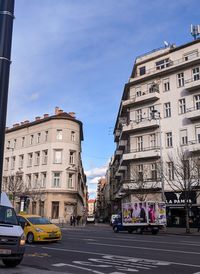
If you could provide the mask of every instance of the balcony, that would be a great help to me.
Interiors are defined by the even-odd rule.
[[[126,108],[127,107],[129,107],[135,105],[144,103],[158,100],[160,99],[160,95],[159,91],[155,92],[148,93],[147,91],[145,92],[143,92],[141,96],[136,96],[132,97],[129,99],[122,102],[122,106]]]
[[[189,58],[186,59],[185,57],[179,59],[173,60],[169,60],[162,68],[154,66],[154,67],[147,69],[144,75],[140,75],[139,72],[131,79],[131,83],[132,82],[136,80],[145,78],[151,76],[151,75],[156,76],[157,76],[162,73],[167,73],[175,71],[178,69],[182,69],[187,67],[189,65],[194,65],[198,63],[200,58],[200,53],[198,50],[198,52]]]
[[[127,144],[127,140],[120,140],[118,144],[117,150],[118,149],[125,149],[125,148]]]
[[[199,153],[200,151],[200,140],[192,140],[194,141],[189,141],[188,144],[188,150],[193,153]]]
[[[143,119],[136,121],[131,121],[128,125],[124,125],[122,129],[122,134],[144,130],[155,129],[159,127],[158,121],[155,119],[147,118],[143,118]]]
[[[148,147],[140,150],[137,149],[131,150],[123,155],[120,161],[120,165],[121,164],[125,162],[135,160],[142,159],[159,158],[160,156],[160,147],[151,147],[153,148]]]
[[[115,141],[118,141],[121,133],[121,130],[117,129],[116,131],[115,129],[115,136],[114,134],[115,138]]]
[[[195,107],[187,109],[186,116],[186,118],[190,119],[191,121],[200,119],[200,107],[198,108]]]
[[[134,192],[140,192],[141,194],[141,190],[144,191],[144,190],[149,191],[151,190],[153,192],[159,191],[161,188],[161,182],[160,178],[156,179],[150,178],[143,181],[141,182],[141,186],[140,184],[139,186],[137,181],[130,180],[125,181],[122,185],[122,190],[126,191],[129,190],[129,191],[132,190]]]
[[[199,90],[200,88],[200,79],[196,80],[193,79],[195,78],[192,78],[185,81],[185,89],[187,89],[187,91],[191,91],[192,92],[196,90]]]

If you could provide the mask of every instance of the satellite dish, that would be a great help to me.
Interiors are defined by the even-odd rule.
[[[167,48],[170,44],[166,41],[164,41],[165,48],[166,46]]]

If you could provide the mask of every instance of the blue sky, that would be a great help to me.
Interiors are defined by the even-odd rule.
[[[32,120],[37,116],[46,113],[53,114],[56,105],[67,112],[74,111],[77,118],[83,122],[84,128],[84,141],[82,145],[82,157],[85,170],[88,176],[87,180],[91,197],[95,197],[96,185],[99,178],[105,174],[106,167],[114,151],[115,147],[112,134],[124,85],[128,81],[136,56],[165,45],[162,41],[166,41],[180,45],[192,40],[190,33],[190,24],[200,24],[199,7],[199,0],[179,0],[173,1],[159,0],[35,0],[15,0],[15,15],[12,46],[12,63],[11,68],[7,122],[8,126],[27,119]]]

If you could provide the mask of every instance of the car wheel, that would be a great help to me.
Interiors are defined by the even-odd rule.
[[[34,237],[33,233],[29,232],[27,236],[27,241],[29,244],[33,243],[34,239]]]
[[[11,267],[9,268],[15,267],[20,264],[23,258],[23,255],[21,258],[17,259],[4,259],[2,260],[4,264],[6,267]]]
[[[114,226],[113,229],[114,232],[117,233],[120,231],[118,229],[117,226]]]

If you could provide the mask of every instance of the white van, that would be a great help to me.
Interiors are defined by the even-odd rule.
[[[22,228],[19,224],[17,219],[16,214],[12,205],[6,194],[7,193],[2,192],[1,194],[0,192],[0,258],[3,262],[6,267],[14,267],[18,265],[22,261],[25,249],[25,244],[26,238]]]

